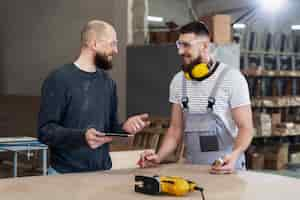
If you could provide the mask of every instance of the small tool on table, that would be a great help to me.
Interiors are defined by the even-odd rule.
[[[183,196],[190,192],[196,191],[200,191],[201,193],[202,199],[205,200],[204,193],[204,189],[203,188],[198,186],[195,182],[188,180],[185,179],[181,177],[173,176],[155,176],[151,177],[145,176],[135,176],[135,192],[137,192],[151,195],[166,194],[178,196]]]

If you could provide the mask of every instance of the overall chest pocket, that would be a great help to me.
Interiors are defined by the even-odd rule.
[[[220,144],[217,131],[218,131],[217,124],[214,116],[210,113],[205,113],[207,114],[190,114],[186,116],[185,129],[185,141],[188,148],[189,149],[194,152],[206,152],[219,151],[220,149]]]

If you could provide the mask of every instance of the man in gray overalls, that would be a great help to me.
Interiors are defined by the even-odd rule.
[[[165,159],[168,155],[174,151],[183,138],[185,146],[185,157],[188,163],[210,165],[217,159],[222,158],[224,163],[218,166],[212,166],[211,172],[216,173],[231,173],[237,170],[241,170],[245,169],[245,159],[244,152],[251,142],[253,129],[251,106],[247,82],[241,73],[237,70],[224,64],[213,60],[209,50],[210,39],[209,38],[209,32],[205,24],[201,22],[193,22],[181,27],[179,39],[176,43],[178,49],[178,53],[183,57],[183,63],[182,70],[175,75],[170,85],[170,93],[169,100],[172,104],[170,126],[167,131],[162,144],[157,153],[153,151],[145,151],[141,156],[140,167],[149,167],[156,166]]]

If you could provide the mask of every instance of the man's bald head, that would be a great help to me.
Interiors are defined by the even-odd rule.
[[[98,20],[91,20],[93,21],[89,21],[83,28],[81,32],[81,46],[88,46],[88,44],[90,41],[97,40],[110,40],[116,37],[116,33],[114,29],[111,25],[106,22]]]

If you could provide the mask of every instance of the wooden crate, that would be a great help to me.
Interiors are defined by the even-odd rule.
[[[288,163],[288,144],[276,144],[278,145],[268,146],[264,148],[264,153],[265,161],[264,163],[265,169],[270,169],[277,170],[284,169]]]
[[[255,170],[260,170],[264,169],[264,154],[255,152],[255,153],[250,154],[248,155],[249,157],[248,162],[249,160],[249,168]]]

